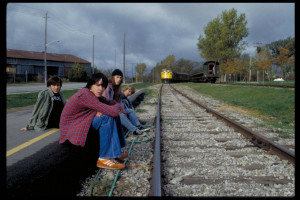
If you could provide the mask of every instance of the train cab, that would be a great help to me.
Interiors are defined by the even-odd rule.
[[[163,83],[171,83],[173,78],[173,72],[171,68],[164,68],[163,70],[162,68],[161,75],[161,79]]]

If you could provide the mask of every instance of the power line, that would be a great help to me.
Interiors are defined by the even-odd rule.
[[[9,11],[21,13],[28,15],[41,17],[41,19],[46,11],[46,10],[39,9],[30,7],[28,6],[17,4],[13,4],[13,9],[12,7]],[[41,11],[42,12],[37,12],[37,11]],[[24,10],[22,9],[27,8]]]
[[[49,12],[47,13],[50,14],[49,20],[48,22],[57,26],[60,28],[62,28],[67,31],[74,33],[80,34],[86,38],[90,39],[92,36],[92,34],[85,33],[67,24],[60,19],[56,16]],[[41,20],[44,16],[44,14],[46,12],[48,12],[45,10],[34,8],[27,6],[16,4],[13,5],[17,7],[16,9],[10,9],[10,11],[19,13],[27,15],[39,17]],[[44,12],[44,13],[36,12],[37,11],[35,10]],[[55,18],[57,20],[54,20]],[[25,7],[25,11],[24,9]],[[53,17],[54,19],[52,19]]]
[[[81,34],[86,37],[88,36],[90,40],[90,37],[92,37],[92,35],[78,30],[79,29],[74,28],[71,26],[65,23],[60,19],[57,16],[53,15],[50,13],[52,15],[50,15],[51,17],[56,19],[56,21],[51,19],[52,18],[50,18],[54,23],[68,31],[72,32],[72,33],[76,32],[80,34]]]

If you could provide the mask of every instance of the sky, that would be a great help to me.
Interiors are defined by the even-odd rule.
[[[126,76],[132,76],[132,69],[139,63],[145,63],[148,72],[169,55],[174,55],[176,60],[183,59],[199,62],[204,61],[197,47],[199,34],[204,36],[204,27],[224,11],[228,11],[233,8],[237,10],[238,15],[245,13],[249,35],[244,39],[248,44],[244,52],[254,56],[257,44],[262,45],[290,37],[295,37],[295,3],[7,3],[6,8],[6,48],[42,52],[45,47],[45,17],[47,12],[47,53],[71,54],[93,63],[93,56],[95,66],[100,69],[118,68],[123,70],[123,57],[124,35],[125,33],[125,62]]]

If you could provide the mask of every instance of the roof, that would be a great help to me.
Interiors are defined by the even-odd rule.
[[[208,65],[209,63],[213,63],[217,65],[219,65],[219,62],[215,61],[207,61],[202,65]]]
[[[21,50],[7,49],[6,57],[9,58],[29,59],[38,60],[44,60],[44,52],[37,52]],[[47,51],[47,60],[50,61],[70,62],[83,63],[90,63],[88,61],[72,55],[66,54],[60,54],[48,53]]]

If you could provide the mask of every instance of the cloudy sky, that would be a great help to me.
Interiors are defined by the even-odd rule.
[[[289,3],[8,3],[6,9],[6,45],[8,49],[16,49],[40,52],[44,50],[45,32],[45,15],[48,11],[47,30],[47,41],[48,45],[47,52],[54,53],[71,54],[92,62],[93,58],[93,34],[94,36],[94,63],[99,69],[116,68],[123,69],[123,49],[124,33],[126,33],[126,52],[125,56],[127,76],[132,74],[132,67],[139,63],[145,63],[149,71],[169,55],[174,55],[176,60],[185,59],[199,62],[204,60],[200,57],[197,45],[199,34],[203,35],[204,27],[224,11],[234,8],[238,11],[238,15],[245,12],[249,34],[245,40],[249,43],[245,52],[254,55],[256,42],[266,44],[289,37],[295,37],[295,3]]]

